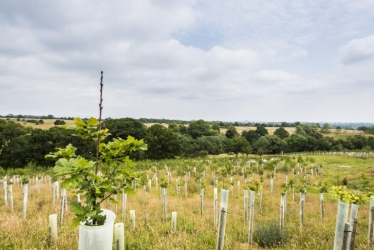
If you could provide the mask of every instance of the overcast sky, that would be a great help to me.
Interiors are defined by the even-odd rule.
[[[239,121],[374,122],[374,1],[370,0],[229,0],[112,0],[108,1],[90,0],[66,0],[62,1],[38,0],[0,0],[0,115],[15,114],[98,117],[100,71],[104,71],[103,117],[161,118],[189,120],[202,119],[206,120]]]

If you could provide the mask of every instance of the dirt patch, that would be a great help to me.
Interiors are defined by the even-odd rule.
[[[341,168],[351,168],[351,166],[338,166]]]

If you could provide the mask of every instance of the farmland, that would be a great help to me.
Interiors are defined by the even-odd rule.
[[[214,226],[213,207],[213,188],[218,180],[218,190],[224,187],[229,189],[229,200],[225,241],[225,249],[263,249],[255,242],[248,246],[248,221],[244,220],[243,204],[244,200],[243,191],[246,176],[247,183],[262,183],[262,197],[261,208],[257,194],[254,211],[254,229],[273,220],[279,226],[279,214],[280,198],[286,178],[291,181],[295,168],[295,200],[293,201],[290,187],[288,191],[285,218],[285,229],[288,233],[287,241],[277,249],[331,249],[334,243],[334,235],[337,205],[337,200],[332,194],[330,186],[340,184],[347,177],[348,190],[356,189],[363,194],[373,189],[372,166],[374,162],[373,156],[363,157],[348,157],[346,153],[341,155],[327,155],[275,156],[264,161],[259,157],[213,157],[200,159],[151,161],[138,162],[137,169],[144,172],[152,181],[152,187],[144,194],[139,181],[136,193],[128,196],[125,217],[121,206],[108,203],[103,206],[117,212],[116,222],[125,222],[125,235],[126,249],[215,249],[218,229]],[[44,177],[39,191],[30,177],[30,193],[26,219],[22,219],[22,187],[15,181],[13,185],[14,201],[14,212],[10,212],[2,195],[0,199],[0,224],[0,249],[77,249],[78,229],[70,229],[70,222],[73,216],[68,210],[64,217],[63,223],[59,227],[59,237],[54,243],[48,243],[48,215],[55,213],[59,215],[60,207],[59,201],[52,205],[51,188],[48,177]],[[367,240],[369,213],[368,198],[364,198],[367,203],[359,206],[356,249],[368,249]],[[170,172],[167,190],[167,220],[163,219],[159,185],[156,188],[156,175],[160,184],[162,179],[167,180],[167,168]],[[299,212],[299,188],[306,185],[305,219],[304,226],[300,227]],[[318,194],[319,185],[326,185],[329,191],[325,196],[325,218],[321,221]],[[170,219],[172,210],[178,212],[176,233],[170,231]],[[205,182],[204,209],[201,215],[200,207],[200,184]],[[136,210],[136,228],[132,231],[129,216],[129,210]],[[274,172],[276,167],[273,193],[270,187],[270,174]],[[363,183],[359,176],[362,171],[369,179],[369,183]],[[68,192],[68,202],[76,199],[74,194]],[[179,183],[181,192],[177,193],[177,183]],[[122,197],[117,197],[120,205]],[[261,165],[264,171],[261,176]],[[187,182],[187,192],[184,188]]]

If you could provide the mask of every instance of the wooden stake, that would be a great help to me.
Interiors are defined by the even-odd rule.
[[[345,223],[344,230],[344,234],[343,243],[342,250],[349,250],[349,242],[348,244],[349,239],[349,235],[350,231],[349,230],[350,228],[349,223]]]
[[[354,250],[355,240],[356,233],[357,227],[357,218],[355,218],[354,221],[351,234],[352,234],[351,239],[350,246],[350,250]]]

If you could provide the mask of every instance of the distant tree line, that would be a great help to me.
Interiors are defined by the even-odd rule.
[[[357,130],[360,130],[368,134],[374,134],[374,126],[360,126],[362,127],[358,127]]]
[[[256,129],[239,133],[234,126],[230,126],[224,133],[220,132],[222,128],[220,124],[216,123],[212,124],[203,120],[194,121],[187,125],[183,124],[171,123],[166,127],[159,124],[155,124],[147,128],[145,124],[135,119],[127,118],[119,119],[106,119],[102,125],[110,130],[111,135],[107,140],[118,137],[125,138],[130,135],[138,139],[144,139],[148,145],[148,150],[143,152],[136,152],[132,156],[139,160],[146,159],[161,159],[181,157],[200,157],[224,153],[235,154],[275,154],[310,151],[374,150],[374,136],[365,137],[361,135],[349,136],[345,139],[336,139],[322,135],[319,131],[321,130],[317,124],[297,124],[295,133],[291,134],[282,126],[277,128],[271,136],[263,124],[257,124]],[[33,129],[11,121],[0,120],[0,166],[4,168],[22,168],[30,163],[45,167],[52,166],[54,161],[43,156],[59,147],[63,147],[71,143],[81,150],[77,153],[91,159],[95,151],[92,145],[76,136],[71,136],[75,131],[58,127],[54,127],[47,130]]]
[[[24,118],[41,119],[56,119],[56,118],[64,120],[73,120],[73,117],[56,117],[50,114],[51,115],[40,115],[42,116],[34,115],[20,115],[22,114],[17,115],[9,114],[4,116],[0,115],[0,117],[9,118],[26,119]]]
[[[262,125],[266,127],[281,127],[279,126],[288,127],[295,127],[301,123],[299,122],[290,123],[288,122],[269,122],[265,123],[251,122],[237,122],[239,121],[234,122],[214,121],[206,121],[211,125],[217,124],[221,127],[224,128],[228,128],[232,126],[238,126],[255,127],[259,125]],[[138,121],[145,123],[149,123],[170,124],[182,124],[187,125],[196,121],[176,120],[163,119],[151,118],[139,118]]]
[[[211,125],[217,124],[223,128],[228,128],[234,126],[256,127],[260,125],[266,127],[295,127],[299,125],[311,124],[311,123],[301,122],[295,121],[297,122],[260,122],[238,121],[233,122],[219,121],[206,121]],[[328,124],[329,128],[338,129],[354,130],[355,129],[364,131],[365,128],[374,129],[374,124],[370,123],[362,123],[337,122],[333,123],[312,123],[321,128],[323,128]],[[135,120],[145,123],[168,124],[182,124],[187,125],[195,121],[180,120],[161,118],[140,118]],[[48,115],[36,116],[38,115],[20,115],[9,114],[4,116],[0,115],[0,117],[11,118],[19,118],[48,119],[73,120],[73,117],[56,117],[50,114]],[[112,120],[110,117],[105,120]],[[370,132],[366,132],[373,134],[371,129]],[[87,117],[82,119],[88,119]]]

